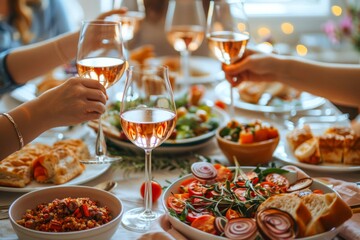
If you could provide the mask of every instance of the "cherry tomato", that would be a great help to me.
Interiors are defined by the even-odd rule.
[[[191,224],[191,226],[202,231],[212,234],[216,235],[216,231],[214,223],[215,221],[215,217],[211,215],[202,215],[194,220]]]
[[[270,139],[275,138],[279,136],[278,130],[276,128],[272,127],[271,127],[269,128],[268,129],[268,138]]]
[[[153,181],[151,182],[152,190],[152,201],[155,202],[158,200],[161,195],[162,191],[162,188],[160,184],[155,181]],[[144,198],[145,194],[145,181],[141,186],[140,191],[142,198]]]
[[[261,129],[257,129],[254,134],[254,141],[257,142],[264,141],[268,139],[268,130],[264,128],[259,128]]]
[[[232,173],[230,169],[225,166],[224,166],[220,164],[214,164],[215,169],[217,170],[217,174],[216,181],[219,182],[223,182],[227,180],[231,180],[232,178]]]
[[[226,108],[226,103],[224,103],[224,102],[220,100],[216,100],[214,104],[216,104],[214,105],[220,108],[225,110]]]
[[[273,183],[278,186],[278,187],[287,189],[289,186],[289,182],[287,178],[282,175],[275,173],[271,173],[267,175],[265,179],[266,179],[266,181]]]
[[[241,216],[241,214],[235,210],[234,210],[230,208],[229,208],[226,213],[226,217],[229,221],[231,219],[240,218]]]
[[[185,200],[189,198],[189,194],[188,193],[184,193],[182,194],[174,194],[168,197],[167,202],[168,207],[169,207],[175,211],[176,213],[180,213],[184,210],[185,206]]]

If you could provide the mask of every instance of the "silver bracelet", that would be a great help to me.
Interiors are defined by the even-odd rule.
[[[19,146],[20,146],[19,150],[23,148],[24,146],[24,140],[22,135],[21,132],[20,132],[18,127],[13,118],[7,113],[1,113],[1,115],[4,115],[12,124],[17,134],[19,141]]]

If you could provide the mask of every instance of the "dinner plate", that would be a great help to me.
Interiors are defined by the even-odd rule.
[[[61,185],[61,186],[72,185],[78,185],[90,181],[103,174],[111,165],[109,164],[96,164],[92,165],[88,165],[84,166],[86,167],[83,173],[75,178]],[[45,188],[56,186],[60,186],[60,185],[50,184],[39,183],[33,180],[32,181],[32,182],[25,187],[24,188],[20,188],[10,187],[0,186],[0,191],[15,192],[28,192]]]
[[[189,78],[191,79],[186,80],[179,77],[176,82],[178,84],[199,84],[204,83],[215,82],[224,79],[225,77],[224,73],[221,68],[221,63],[213,58],[198,56],[190,56],[190,72],[194,74]],[[153,65],[160,65],[165,64],[167,60],[176,61],[180,61],[180,56],[164,56],[162,57],[147,59],[146,63]],[[196,76],[193,75],[196,74]]]
[[[207,145],[209,141],[215,136],[217,128],[216,129],[196,137],[186,139],[176,140],[168,140],[166,141],[158,147],[154,149],[154,153],[184,153],[196,150],[201,148]],[[136,146],[128,140],[120,140],[113,137],[108,136],[106,137],[116,145],[120,147],[124,147],[129,148],[135,150],[144,151]],[[219,127],[224,123],[229,122],[229,117],[227,113],[219,108],[213,106],[212,110],[218,119]]]
[[[281,133],[281,135],[279,143],[277,148],[275,151],[273,157],[285,163],[297,166],[301,168],[311,170],[325,172],[350,172],[359,171],[360,169],[360,165],[334,164],[336,163],[322,163],[317,165],[313,164],[309,164],[300,162],[297,159],[294,155],[292,150],[291,150],[289,145],[286,140],[286,137],[284,133]]]
[[[275,112],[279,113],[284,112],[289,112],[294,110],[299,111],[303,111],[315,108],[323,105],[326,101],[324,98],[316,96],[306,92],[302,92],[299,98],[292,101],[282,101],[279,99],[272,101],[270,105],[260,105],[246,102],[241,100],[238,92],[235,87],[233,90],[234,102],[234,106],[238,108],[248,110],[260,112],[270,112],[274,113]],[[230,84],[226,81],[219,83],[215,88],[215,92],[216,96],[226,103],[230,104]]]
[[[310,170],[326,172],[349,172],[360,171],[360,165],[348,165],[344,164],[326,163],[322,163],[317,165],[304,163],[298,161],[294,155],[286,141],[282,140],[281,139],[276,150],[275,151],[273,156],[277,159],[285,163],[297,166],[301,168]]]
[[[194,178],[192,174],[189,174],[179,179],[174,182],[169,186],[168,186],[166,190],[162,196],[162,204],[164,208],[170,222],[172,226],[182,234],[190,239],[202,239],[223,240],[227,239],[227,238],[210,234],[197,229],[190,226],[182,222],[175,217],[171,216],[171,215],[167,207],[167,199],[170,195],[174,194],[179,193],[180,186],[182,182],[190,178]],[[324,233],[308,237],[306,239],[310,240],[331,239],[336,236],[341,229],[341,226]],[[334,192],[334,190],[322,183],[315,179],[310,187],[312,189],[318,189],[326,193]],[[297,174],[294,172],[290,172],[285,174],[290,183],[295,182],[297,178]],[[256,167],[247,167],[245,166],[240,168],[245,172],[248,172]],[[300,239],[304,239],[306,238],[302,238]]]

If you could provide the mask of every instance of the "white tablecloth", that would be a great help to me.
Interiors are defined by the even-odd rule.
[[[84,184],[84,185],[93,186],[103,181],[112,179],[118,181],[118,185],[114,192],[123,202],[125,211],[131,208],[142,206],[143,203],[139,192],[140,186],[144,179],[143,173],[130,174],[129,176],[125,176],[123,171],[117,167],[111,167],[105,173],[93,180]],[[347,181],[354,182],[360,181],[360,176],[359,172],[321,172],[306,170],[309,175],[313,177],[330,177]],[[208,144],[199,150],[199,153],[204,155],[213,157],[221,161],[226,161],[217,146],[216,140],[212,139]],[[161,183],[163,185],[168,185],[167,181],[174,181],[179,175],[179,171],[175,170],[176,171],[154,171],[153,173],[154,179]],[[7,218],[6,220],[0,220],[0,239],[18,239],[11,227],[10,222]],[[236,109],[237,118],[244,119],[261,119],[269,121],[263,113],[259,113]],[[129,231],[120,226],[116,233],[112,239],[137,239],[142,234]],[[19,103],[8,95],[4,95],[0,101],[0,112],[5,112],[12,108],[16,107]],[[0,192],[0,205],[4,204],[8,204],[21,195],[20,193]],[[331,103],[327,102],[322,108],[331,108],[337,111]],[[159,200],[158,202],[154,204],[154,208],[163,209]],[[280,130],[284,131],[281,125],[274,123]],[[153,157],[153,161],[156,161],[156,157]]]

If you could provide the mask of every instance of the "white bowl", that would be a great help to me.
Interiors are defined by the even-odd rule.
[[[58,186],[56,187],[52,187],[39,190],[28,193],[15,200],[11,205],[9,211],[10,220],[13,228],[20,240],[45,240],[54,239],[58,240],[71,239],[103,240],[111,238],[118,228],[123,210],[121,201],[114,195],[105,191],[91,187],[83,186]],[[56,198],[62,199],[62,198],[70,197],[74,198],[81,197],[88,197],[93,200],[99,201],[100,206],[107,206],[111,212],[113,219],[109,222],[96,228],[85,230],[69,232],[44,232],[26,228],[16,223],[17,220],[21,219],[26,210],[35,208],[38,204],[51,202]]]
[[[167,199],[170,195],[174,194],[179,193],[179,187],[183,181],[194,177],[191,173],[179,179],[171,184],[166,190],[162,196],[162,203],[169,220],[173,227],[186,237],[194,240],[198,239],[217,240],[223,240],[227,239],[227,238],[210,234],[192,227],[182,222],[175,217],[171,216],[167,206]],[[342,226],[331,229],[330,231],[320,234],[305,238],[299,238],[296,240],[314,240],[333,239],[340,231]],[[325,193],[335,192],[334,190],[318,181],[314,180],[311,186],[311,189],[317,189],[321,190]],[[295,182],[297,180],[297,176],[295,172],[290,172],[283,175],[289,180],[290,184]],[[240,167],[244,172],[248,172],[256,167]],[[234,169],[233,167],[229,167],[230,169]]]

